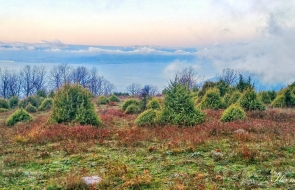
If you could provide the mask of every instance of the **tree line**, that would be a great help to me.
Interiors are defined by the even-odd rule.
[[[91,93],[96,96],[103,95],[109,95],[115,90],[115,86],[110,82],[102,76],[99,76],[96,68],[88,69],[84,66],[80,66],[75,68],[67,64],[60,64],[55,66],[48,72],[44,66],[35,66],[27,65],[23,68],[18,71],[6,69],[7,68],[0,68],[0,97],[7,99],[14,96],[21,97],[27,97],[33,95],[42,90],[47,92],[54,91],[66,84],[80,84],[83,88],[88,88]]]

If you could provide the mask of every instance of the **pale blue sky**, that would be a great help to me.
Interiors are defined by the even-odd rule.
[[[188,46],[198,46],[226,42],[232,42],[257,38],[260,34],[260,30],[266,26],[270,13],[277,15],[277,19],[283,21],[286,25],[290,25],[294,24],[294,10],[295,4],[294,0],[198,0],[108,0],[29,0],[25,1],[21,0],[0,0],[0,24],[1,28],[0,41],[9,42],[24,42],[35,43],[44,40],[50,41],[56,39],[68,44],[107,45],[119,45],[123,46],[132,45]]]

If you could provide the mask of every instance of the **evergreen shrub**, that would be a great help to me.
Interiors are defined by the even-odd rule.
[[[103,96],[99,96],[96,102],[97,105],[104,105],[110,102],[109,101],[109,100],[106,96],[102,95]]]
[[[116,95],[112,94],[109,98],[109,101],[112,102],[120,102],[120,100]]]
[[[6,121],[6,125],[8,126],[12,126],[19,122],[29,121],[33,119],[33,117],[27,112],[23,109],[19,109],[15,111]]]
[[[241,97],[239,102],[241,107],[244,109],[249,111],[254,110],[264,110],[266,109],[262,102],[257,98],[257,95],[255,91],[251,89],[249,89],[245,91]]]
[[[204,122],[205,116],[205,114],[200,111],[201,110],[195,108],[194,104],[193,95],[192,93],[187,87],[180,84],[175,83],[171,83],[166,90],[166,93],[164,99],[164,104],[163,109],[161,113],[160,120],[161,123],[165,125],[167,124],[171,124],[179,126],[191,126]]]
[[[158,100],[159,99],[153,98],[148,102],[147,107],[148,109],[159,110],[161,109],[161,106]]]
[[[135,123],[136,125],[141,126],[152,126],[156,124],[157,122],[157,111],[153,109],[149,109],[143,112],[136,118]]]
[[[20,99],[16,96],[12,96],[9,100],[9,102],[8,100],[10,108],[14,108],[18,106],[19,100]]]
[[[209,89],[206,93],[204,97],[203,97],[201,102],[199,106],[202,109],[217,109],[225,107],[221,97],[218,89],[214,88],[215,89]]]
[[[125,109],[124,113],[127,114],[135,114],[140,112],[141,110],[140,106],[135,104],[131,104]]]
[[[101,122],[95,112],[93,103],[91,101],[92,94],[86,89],[78,85],[73,85],[67,84],[61,88],[57,91],[55,96],[53,100],[53,104],[52,113],[50,118],[50,122],[57,123],[68,123],[72,122],[79,123],[83,125],[89,124],[90,125],[97,126],[101,124]]]
[[[140,105],[139,101],[135,100],[137,99],[132,98],[130,99],[125,100],[123,104],[121,109],[122,109],[123,112],[125,112],[127,108],[128,107],[132,104],[136,105],[136,106],[140,107]]]
[[[51,109],[53,104],[53,99],[51,98],[45,98],[42,102],[40,106],[39,105],[39,110],[42,111],[46,111]]]
[[[220,120],[223,122],[229,122],[231,121],[245,119],[246,117],[245,111],[239,106],[234,104],[229,107],[223,112]]]
[[[29,113],[36,113],[37,111],[37,109],[34,105],[33,107],[30,103],[26,106],[25,110]]]
[[[1,98],[0,101],[0,108],[9,109],[9,104],[7,100],[3,98]]]

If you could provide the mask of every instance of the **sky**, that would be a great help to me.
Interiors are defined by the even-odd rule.
[[[51,65],[61,63],[96,65],[101,68],[101,73],[110,77],[114,82],[119,84],[120,80],[107,71],[121,67],[117,74],[122,70],[131,71],[126,82],[133,82],[130,78],[135,77],[141,83],[148,83],[140,77],[144,75],[148,78],[158,78],[159,85],[163,85],[176,71],[188,66],[193,66],[199,73],[207,78],[213,77],[224,68],[231,68],[247,72],[258,77],[264,84],[289,84],[295,81],[295,0],[162,0],[62,0],[30,0],[26,1],[18,0],[0,0],[0,67],[20,66],[22,64],[44,64]],[[139,72],[137,76],[132,76],[133,71]],[[138,71],[144,69],[150,73]]]

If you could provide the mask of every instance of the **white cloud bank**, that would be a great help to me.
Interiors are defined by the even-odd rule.
[[[258,76],[263,83],[272,84],[282,83],[289,84],[295,81],[295,25],[286,25],[284,21],[279,19],[277,15],[270,14],[269,18],[266,24],[266,27],[260,30],[260,36],[255,39],[243,42],[215,44],[214,46],[205,48],[197,52],[198,59],[207,59],[212,65],[217,72],[219,72],[225,68],[230,68],[242,71],[245,71]]]

